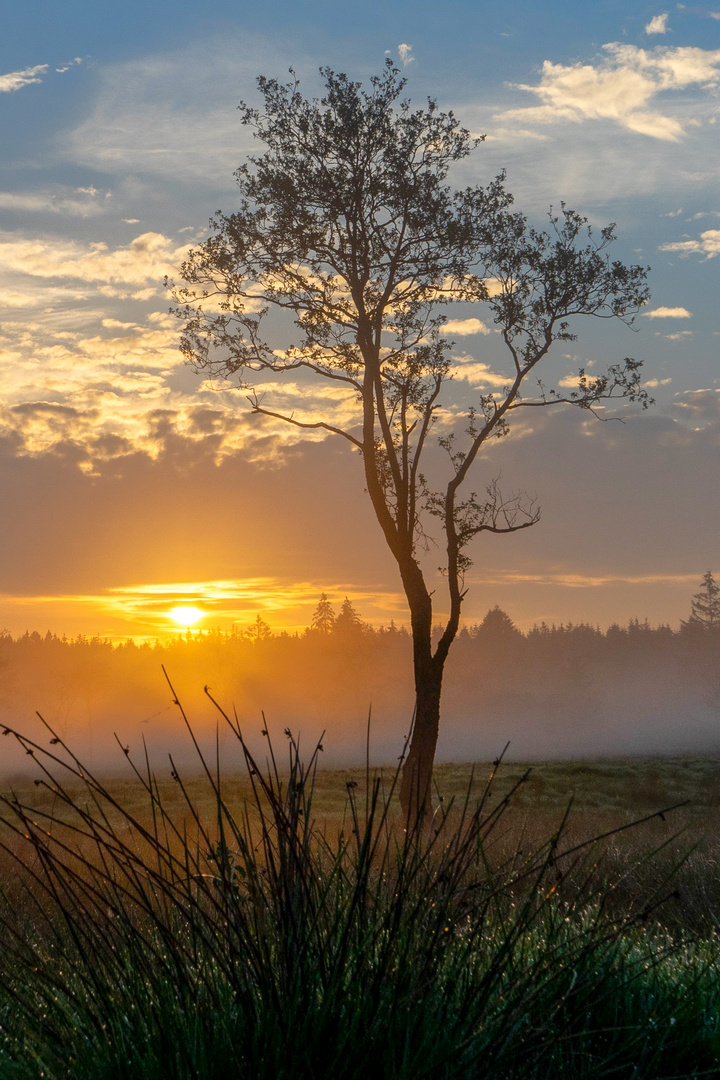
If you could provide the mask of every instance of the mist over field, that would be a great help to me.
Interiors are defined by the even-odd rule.
[[[323,765],[352,765],[364,762],[367,715],[372,705],[371,760],[377,764],[395,763],[411,721],[413,700],[411,640],[406,630],[394,626],[375,629],[359,621],[298,635],[274,634],[261,622],[245,631],[196,633],[143,645],[84,639],[64,640],[52,635],[0,636],[0,722],[46,741],[36,709],[88,766],[121,774],[127,767],[115,737],[140,762],[146,744],[153,765],[162,769],[172,753],[175,762],[197,770],[197,758],[163,672],[163,665],[203,747],[215,756],[216,732],[223,770],[231,772],[242,764],[235,739],[204,691],[205,685],[222,708],[238,718],[251,746],[263,754],[263,711],[276,747],[284,755],[285,727],[300,735],[307,752],[325,730]],[[496,607],[480,623],[463,629],[451,654],[444,683],[444,714],[438,750],[439,761],[490,760],[510,741],[509,758],[521,760],[717,752],[720,748],[720,689],[716,637],[636,622],[602,631],[587,625],[534,628],[525,635]],[[6,778],[31,768],[31,759],[9,739],[0,741],[0,774]]]

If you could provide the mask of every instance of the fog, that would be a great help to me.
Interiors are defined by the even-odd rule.
[[[261,732],[268,729],[277,753],[284,754],[285,728],[300,738],[307,752],[322,735],[324,765],[336,767],[364,762],[369,711],[371,759],[376,764],[395,763],[411,721],[413,705],[411,643],[408,633],[393,626],[374,629],[356,619],[343,626],[339,619],[330,631],[311,629],[300,635],[274,635],[261,623],[245,632],[189,634],[162,642],[119,645],[97,639],[62,640],[50,634],[0,635],[0,721],[47,746],[51,737],[36,715],[37,711],[88,767],[110,774],[127,771],[123,748],[140,764],[146,752],[154,769],[170,768],[168,755],[185,770],[196,771],[200,764],[163,668],[205,753],[231,773],[242,763],[239,747],[224,717],[203,689],[240,725],[250,747],[264,759],[268,749]],[[460,631],[446,668],[438,761],[489,760],[510,741],[509,757],[520,760],[720,752],[720,642],[717,634],[635,622],[601,631],[588,625],[537,627],[523,635],[497,607],[480,623]],[[0,774],[6,779],[35,768],[33,760],[11,737],[0,741]]]

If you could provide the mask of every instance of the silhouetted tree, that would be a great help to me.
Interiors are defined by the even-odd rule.
[[[271,627],[257,614],[256,619],[248,626],[244,632],[245,639],[255,645],[259,644],[263,641],[269,639],[272,635]]]
[[[523,636],[506,612],[496,605],[487,612],[481,623],[473,628],[473,637],[483,640],[504,641],[517,641]]]
[[[336,619],[335,613],[331,603],[325,593],[322,593],[319,601],[311,620],[311,629],[321,633],[330,633],[333,629]]]
[[[712,573],[709,569],[703,577],[700,590],[691,599],[691,614],[688,620],[681,622],[681,628],[685,631],[715,631],[720,629],[720,588],[715,581]]]
[[[340,611],[335,620],[334,629],[336,633],[346,636],[351,636],[359,633],[365,628],[362,620],[352,604],[346,596],[342,604]]]
[[[703,576],[700,590],[691,597],[691,613],[689,619],[681,622],[681,638],[685,646],[683,665],[693,678],[704,686],[706,703],[715,711],[720,710],[720,589],[709,569]]]
[[[234,378],[247,390],[252,412],[301,428],[340,436],[362,456],[366,490],[401,577],[410,612],[416,696],[415,724],[400,793],[405,808],[427,813],[439,721],[443,667],[459,626],[471,540],[483,532],[508,533],[531,526],[540,518],[536,505],[521,493],[504,494],[493,478],[471,489],[468,482],[481,450],[507,433],[509,420],[519,410],[568,404],[589,410],[613,395],[648,404],[640,382],[640,364],[630,358],[591,378],[581,369],[571,390],[546,388],[534,375],[556,341],[572,341],[570,318],[582,315],[631,320],[648,298],[644,269],[608,259],[613,225],[594,236],[583,217],[565,207],[550,216],[548,231],[535,230],[511,205],[502,174],[487,186],[452,190],[446,182],[449,170],[479,143],[433,101],[416,111],[402,97],[405,81],[390,61],[367,91],[344,75],[324,68],[326,91],[322,100],[304,98],[295,75],[287,85],[265,77],[257,79],[264,107],[241,106],[241,117],[266,149],[236,170],[240,201],[235,213],[215,215],[211,237],[190,255],[181,272],[186,285],[173,291],[184,324],[182,351],[195,368]],[[453,341],[444,330],[446,304],[484,304],[508,353],[504,387],[486,394],[476,392],[456,437],[444,416],[438,427],[449,473],[442,487],[432,486],[420,464],[441,408],[441,393],[453,370]],[[287,374],[328,379],[338,393],[321,399],[336,405],[344,388],[341,412],[317,413],[317,404],[285,411],[271,400],[272,380]],[[443,537],[448,616],[437,642],[433,643],[433,600],[421,561],[433,518]],[[293,319],[298,337],[288,348],[265,340],[265,316],[272,310]],[[261,373],[263,391],[252,389],[255,373]],[[269,329],[277,337],[280,323],[273,318]]]

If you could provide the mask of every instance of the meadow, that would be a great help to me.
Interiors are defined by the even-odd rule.
[[[301,754],[291,733],[257,760],[245,745],[246,771],[224,775],[217,760],[199,757],[196,771],[152,768],[117,749],[125,774],[95,776],[60,742],[33,742],[9,732],[39,767],[35,780],[20,778],[2,796],[2,905],[0,909],[0,1077],[171,1077],[432,1078],[695,1077],[720,1075],[720,985],[718,951],[720,758],[698,757],[520,763],[442,764],[436,767],[433,826],[408,832],[399,817],[394,769],[322,769],[322,752]]]

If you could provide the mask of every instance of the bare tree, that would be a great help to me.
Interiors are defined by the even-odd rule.
[[[241,200],[235,213],[214,216],[211,236],[189,256],[174,295],[184,325],[183,352],[196,369],[231,378],[247,389],[251,411],[291,425],[340,437],[361,454],[367,491],[385,539],[397,563],[411,616],[417,713],[400,795],[407,813],[427,813],[439,721],[443,668],[459,626],[471,541],[483,532],[508,533],[533,526],[539,518],[537,506],[522,495],[504,495],[495,480],[471,490],[470,477],[482,447],[508,433],[510,417],[519,410],[570,405],[589,410],[611,396],[648,404],[636,360],[628,359],[591,378],[582,369],[572,390],[547,389],[536,375],[554,342],[573,340],[570,319],[583,315],[630,321],[648,298],[645,269],[609,260],[614,225],[594,236],[585,219],[563,205],[541,232],[513,209],[501,175],[488,185],[455,190],[447,183],[448,171],[480,143],[432,101],[417,111],[402,97],[405,81],[390,61],[368,88],[324,68],[325,97],[305,99],[293,72],[287,85],[261,76],[262,109],[241,105],[242,118],[266,149],[236,171]],[[441,393],[454,374],[453,341],[444,331],[447,304],[483,305],[507,350],[507,384],[500,391],[477,395],[467,408],[460,435],[452,432],[441,409]],[[295,380],[310,376],[329,381],[342,399],[341,420],[330,405],[323,415],[283,410],[252,383],[256,372],[272,382],[292,372]],[[449,614],[435,647],[432,640],[433,602],[421,561],[434,518],[441,531]],[[443,486],[429,484],[421,465],[434,428],[446,453],[449,474]],[[295,344],[279,348],[291,320]],[[265,339],[268,325],[276,344]]]

